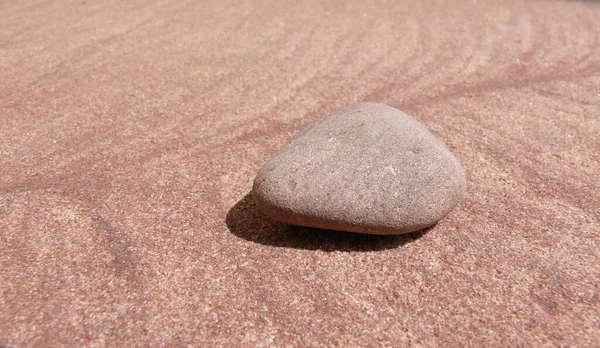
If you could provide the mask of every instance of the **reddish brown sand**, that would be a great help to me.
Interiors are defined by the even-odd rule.
[[[297,346],[374,346],[379,344],[440,346],[473,345],[595,345],[600,341],[600,1],[520,0],[344,2],[325,4],[321,1],[38,1],[1,1],[0,7],[0,346],[110,345]],[[469,173],[468,195],[460,206],[432,229],[405,236],[367,236],[287,226],[262,218],[247,196],[258,168],[292,135],[330,109],[362,101],[384,102],[413,115],[448,145]]]

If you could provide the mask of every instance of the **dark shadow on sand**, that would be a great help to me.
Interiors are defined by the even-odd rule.
[[[391,236],[385,235],[369,235],[320,229],[286,224],[274,221],[263,215],[258,209],[252,199],[251,192],[233,206],[229,211],[226,217],[226,225],[233,234],[246,240],[265,245],[281,247],[312,250],[335,251],[373,251],[397,248],[414,241],[429,231],[434,226],[408,234]]]

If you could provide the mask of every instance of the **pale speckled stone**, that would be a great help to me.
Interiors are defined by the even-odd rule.
[[[261,169],[254,180],[253,195],[259,209],[274,220],[294,224],[329,229],[372,234],[400,234],[415,231],[435,224],[460,203],[466,191],[466,181],[465,172],[458,161],[441,142],[416,120],[397,109],[383,104],[373,103],[362,103],[338,109],[321,118],[295,137],[276,154]]]

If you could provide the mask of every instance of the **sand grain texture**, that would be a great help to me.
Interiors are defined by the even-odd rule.
[[[5,1],[0,3],[0,346],[110,345],[279,346],[291,343],[301,346],[372,346],[380,344],[439,346],[474,345],[589,345],[600,343],[600,197],[597,193],[600,176],[600,3],[596,1],[396,1],[324,2],[315,1],[64,1]],[[407,236],[379,237],[331,233],[275,223],[260,216],[248,195],[257,170],[294,134],[331,109],[364,101],[384,102],[414,116],[446,144],[466,169],[469,183],[466,199],[446,218],[431,229]]]

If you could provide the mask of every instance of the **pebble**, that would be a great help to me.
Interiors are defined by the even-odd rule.
[[[395,108],[382,104],[368,102],[336,109],[318,120],[297,135],[274,155],[259,171],[253,184],[253,197],[260,211],[272,219],[286,223],[328,229],[369,234],[401,234],[415,231],[431,226],[443,218],[460,203],[466,192],[466,174],[459,162],[441,142],[414,118]]]

